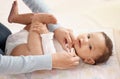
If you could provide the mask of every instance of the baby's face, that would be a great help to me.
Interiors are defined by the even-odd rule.
[[[105,49],[106,49],[105,40],[104,35],[103,37],[102,33],[98,32],[93,32],[95,33],[88,33],[79,35],[76,40],[74,46],[76,51],[78,55],[79,56],[83,59],[90,58],[96,59],[98,56],[102,55]]]

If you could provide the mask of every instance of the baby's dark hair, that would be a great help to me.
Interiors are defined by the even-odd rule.
[[[113,46],[113,44],[111,40],[108,36],[106,36],[108,35],[103,32],[101,32],[103,35],[105,39],[105,44],[107,48],[104,52],[104,54],[99,57],[95,60],[95,64],[97,64],[102,63],[107,61],[112,54]]]

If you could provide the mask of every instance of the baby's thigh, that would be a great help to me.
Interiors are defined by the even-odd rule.
[[[11,55],[13,56],[17,56],[24,55],[24,56],[31,55],[41,55],[41,53],[33,52],[29,50],[31,49],[29,49],[27,44],[25,43],[23,44],[21,44],[15,47],[12,51]]]
[[[17,46],[12,50],[12,51],[11,55],[14,56],[18,56],[22,55],[27,56],[25,55],[30,55],[30,52],[28,51],[27,44],[21,44]]]

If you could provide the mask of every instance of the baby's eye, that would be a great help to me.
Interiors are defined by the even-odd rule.
[[[89,44],[89,49],[92,50],[92,46],[90,45]]]
[[[90,34],[89,35],[88,33],[87,38],[90,39]]]

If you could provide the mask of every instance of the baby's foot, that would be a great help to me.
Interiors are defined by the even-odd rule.
[[[55,17],[53,15],[45,13],[38,13],[34,14],[34,15],[32,19],[32,22],[37,21],[44,24],[49,24],[49,23],[53,24],[57,23],[57,21]]]
[[[8,22],[11,23],[12,23],[13,18],[18,14],[18,8],[17,4],[18,6],[17,1],[14,1],[12,5],[12,7],[8,18]]]
[[[47,28],[46,24],[41,23],[37,21],[35,21],[35,22],[31,24],[31,26],[30,30],[31,30],[40,34],[44,34],[49,32]]]

